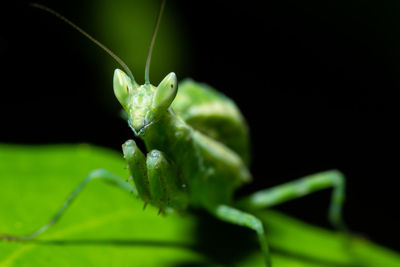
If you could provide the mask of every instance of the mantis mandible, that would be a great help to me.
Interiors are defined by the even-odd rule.
[[[266,266],[271,267],[272,263],[265,231],[261,221],[251,211],[269,208],[281,203],[295,199],[326,188],[333,188],[329,214],[330,222],[339,229],[346,230],[342,218],[342,208],[345,197],[345,185],[344,176],[336,169],[304,177],[298,180],[256,192],[237,201],[233,197],[235,190],[252,179],[248,168],[249,160],[249,131],[245,119],[233,101],[208,85],[188,80],[178,83],[175,73],[171,72],[156,86],[150,83],[149,73],[152,51],[165,4],[162,0],[150,46],[145,69],[145,84],[139,85],[135,80],[134,76],[125,63],[110,50],[73,23],[55,11],[39,4],[31,5],[48,12],[63,20],[94,42],[109,54],[123,67],[124,71],[115,69],[113,83],[114,93],[126,114],[128,124],[136,138],[143,139],[147,151],[141,151],[133,139],[125,142],[122,146],[124,157],[131,175],[128,181],[104,169],[93,170],[68,197],[60,209],[49,222],[31,234],[23,236],[0,235],[0,239],[12,241],[24,241],[36,238],[60,219],[62,215],[88,182],[98,179],[109,182],[141,198],[145,206],[149,204],[158,207],[160,213],[166,214],[174,211],[182,213],[189,207],[202,208],[221,220],[252,229],[257,235]]]

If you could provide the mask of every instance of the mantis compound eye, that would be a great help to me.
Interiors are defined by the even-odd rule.
[[[162,111],[167,109],[171,104],[175,97],[177,93],[178,86],[177,82],[177,78],[174,72],[172,72],[166,76],[160,83],[157,87],[157,89],[154,96],[153,101],[152,107],[158,111]]]
[[[118,100],[125,110],[127,110],[128,106],[129,97],[138,86],[135,82],[132,82],[131,78],[124,72],[118,69],[116,69],[114,73],[113,83],[114,93]]]

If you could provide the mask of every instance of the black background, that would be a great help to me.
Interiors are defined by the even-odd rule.
[[[344,216],[351,229],[381,244],[400,250],[398,179],[398,115],[399,107],[397,94],[400,82],[400,5],[395,1],[286,1],[277,2],[247,1],[234,4],[229,1],[171,1],[167,3],[167,14],[179,16],[190,51],[187,61],[174,70],[179,77],[190,77],[214,86],[235,100],[248,120],[252,138],[254,183],[241,189],[237,194],[244,194],[323,170],[334,168],[346,173],[348,185]],[[89,49],[103,57],[103,53],[53,17],[29,8],[20,1],[1,7],[0,53],[1,57],[0,128],[0,142],[31,144],[71,143],[86,142],[119,150],[122,143],[133,136],[125,122],[120,119],[117,105],[105,104],[95,91],[104,85],[98,79],[100,74],[93,59],[84,55]],[[280,209],[307,221],[327,227],[326,216],[330,192],[324,191],[294,202],[282,205]],[[95,11],[95,2],[65,1],[43,2],[75,20],[79,24],[90,18],[86,13]],[[113,67],[108,78],[111,84]]]

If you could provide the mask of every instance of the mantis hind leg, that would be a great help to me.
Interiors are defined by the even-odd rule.
[[[37,230],[30,234],[21,236],[7,235],[0,234],[0,240],[15,241],[24,241],[31,240],[43,233],[47,230],[59,220],[67,209],[72,203],[76,198],[85,186],[91,181],[99,179],[106,182],[110,184],[118,187],[126,191],[136,194],[136,190],[134,186],[128,183],[120,177],[106,170],[102,169],[98,169],[90,172],[89,174],[73,192],[68,196],[66,200],[56,214],[44,225]]]
[[[258,238],[265,261],[267,267],[271,267],[271,259],[269,249],[266,238],[263,225],[259,219],[253,215],[232,207],[225,205],[218,205],[208,210],[218,218],[224,221],[234,224],[252,229],[257,233]]]
[[[271,207],[290,200],[296,199],[317,191],[328,188],[333,188],[329,211],[329,219],[333,226],[343,231],[347,231],[347,228],[344,223],[342,217],[342,208],[345,198],[345,179],[342,173],[336,170],[327,171],[304,177],[294,181],[256,192],[240,200],[237,204],[240,207],[246,210],[254,210]]]

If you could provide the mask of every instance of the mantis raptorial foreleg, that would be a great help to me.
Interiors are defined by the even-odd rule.
[[[211,213],[213,214],[218,218],[224,221],[237,225],[249,228],[253,230],[257,233],[258,238],[265,261],[267,266],[270,267],[271,265],[271,261],[269,249],[266,238],[262,222],[258,218],[253,215],[232,207],[225,205],[218,205],[210,209]]]
[[[59,220],[67,209],[72,203],[85,186],[91,181],[99,179],[108,183],[109,184],[116,186],[128,192],[132,193],[136,195],[137,193],[135,186],[126,182],[124,179],[104,169],[97,169],[90,172],[89,174],[73,192],[69,195],[64,203],[57,213],[51,218],[49,222],[38,229],[31,234],[23,236],[5,235],[0,235],[0,240],[2,239],[12,241],[25,241],[33,239],[43,233],[47,230]]]
[[[127,140],[123,146],[124,157],[126,159],[139,195],[146,203],[151,203],[160,208],[160,212],[164,212],[167,206],[174,209],[181,210],[185,209],[188,203],[186,195],[182,193],[184,189],[182,186],[184,184],[180,181],[179,176],[175,168],[169,161],[164,153],[158,150],[152,150],[146,156],[142,153],[133,140]]]
[[[127,162],[127,166],[129,169],[131,174],[139,196],[142,198],[145,204],[150,202],[151,200],[149,185],[149,182],[147,178],[146,156],[144,155],[133,140],[127,140],[122,146],[124,157]]]
[[[333,226],[341,230],[347,230],[342,220],[342,208],[345,198],[345,180],[343,174],[336,170],[332,170],[303,177],[303,178],[270,188],[256,192],[244,198],[238,202],[238,206],[245,208],[247,210],[253,210],[271,207],[282,203],[288,201],[305,196],[305,195],[328,188],[333,188],[329,212],[329,219]]]
[[[147,156],[147,165],[148,175],[150,186],[150,191],[154,201],[158,201],[155,204],[160,207],[160,211],[164,212],[166,208],[170,207],[177,210],[184,210],[186,207],[188,202],[186,194],[183,193],[184,187],[182,187],[182,182],[180,181],[179,176],[175,168],[171,165],[166,156],[163,152],[156,150],[152,150]]]

